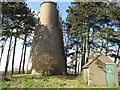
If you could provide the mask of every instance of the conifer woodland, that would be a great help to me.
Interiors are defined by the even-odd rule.
[[[19,66],[20,64],[19,69],[19,73],[21,73],[21,70],[23,74],[24,72],[24,68],[26,52],[27,45],[28,47],[31,43],[31,39],[30,38],[31,34],[33,34],[36,22],[35,14],[34,10],[32,13],[31,9],[28,8],[26,3],[24,2],[2,2],[2,26],[1,33],[2,33],[0,37],[1,47],[0,62],[0,64],[3,56],[3,53],[5,48],[6,42],[9,42],[9,46],[8,50],[7,57],[6,63],[5,70],[4,74],[6,74],[8,70],[9,60],[10,62],[10,57],[12,57],[12,75],[14,72],[14,66],[15,56],[15,52],[19,52],[20,51],[16,51],[17,46],[16,48],[17,41],[22,40],[23,42],[23,46],[21,50],[22,50],[21,56],[22,57],[17,59],[20,59]]]
[[[86,63],[92,58],[94,57],[94,54],[99,53],[103,53],[103,52],[107,55],[115,58],[114,62],[118,64],[119,62],[120,64],[120,3],[114,2],[110,3],[98,2],[72,2],[71,5],[67,11],[68,15],[65,22],[63,22],[64,31],[65,39],[65,51],[67,56],[71,56],[72,60],[71,65],[71,66],[68,67],[71,68],[75,67],[75,73],[76,75],[77,66],[78,60],[82,61],[78,63],[81,63],[81,67]],[[72,63],[73,62],[75,62],[75,64]]]
[[[94,54],[103,52],[107,55],[114,58],[114,62],[118,64],[120,63],[120,3],[114,2],[72,2],[68,9],[66,10],[68,14],[68,15],[65,21],[60,20],[61,26],[63,30],[64,40],[64,49],[67,59],[67,57],[71,57],[72,61],[71,61],[69,66],[66,66],[66,68],[74,68],[75,72],[74,74],[77,74],[77,68],[79,72],[80,71],[77,65],[81,65],[81,67],[86,63],[92,58],[94,57]],[[38,18],[35,18],[35,12],[30,9],[27,5],[26,2],[2,2],[2,25],[0,39],[1,46],[0,47],[1,51],[0,56],[0,64],[3,57],[3,53],[6,47],[5,46],[7,42],[9,42],[9,46],[7,54],[7,58],[6,63],[5,70],[4,74],[7,74],[8,70],[9,60],[10,62],[10,57],[12,57],[12,74],[14,73],[15,67],[14,63],[15,61],[15,55],[17,46],[16,45],[19,40],[23,40],[23,46],[21,49],[22,51],[20,60],[19,65],[19,73],[25,73],[25,67],[26,47],[31,46],[31,42],[32,42],[31,38],[34,33],[35,27],[37,23],[38,25]],[[77,61],[80,60],[80,62]]]

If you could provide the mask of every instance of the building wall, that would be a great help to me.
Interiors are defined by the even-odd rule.
[[[117,65],[116,64],[112,62],[113,63],[104,63],[102,62],[103,60],[102,61],[98,59],[96,60],[91,64],[90,63],[89,70],[89,76],[90,80],[89,81],[90,85],[106,86],[107,85],[106,82],[106,71],[105,73],[106,69],[106,64],[110,64],[114,65],[114,72],[115,78],[116,86],[119,86],[118,77]],[[105,61],[110,62],[112,61],[107,61],[107,60]]]
[[[97,59],[105,63],[115,63],[113,61],[106,56],[104,55],[102,55]]]
[[[119,85],[118,78],[118,73],[117,64],[116,64],[110,59],[104,55],[102,55],[97,59],[100,61],[105,63],[106,64],[113,64],[114,66],[114,72],[116,85],[117,87]]]
[[[85,82],[87,82],[87,78],[88,79],[88,83],[86,84],[91,85],[102,86],[106,86],[107,85],[106,76],[106,65],[111,64],[114,66],[114,70],[115,80],[116,86],[119,86],[118,78],[118,74],[117,65],[110,59],[104,55],[101,55],[98,59],[94,60],[88,67],[88,68],[83,70],[84,76],[83,77]],[[88,73],[90,74],[87,74]]]
[[[90,85],[89,80],[89,68],[85,69],[83,69],[83,77],[84,83]]]
[[[58,24],[58,13],[56,8],[56,4],[52,2],[45,2],[41,4],[41,13],[40,20],[41,24],[36,27],[36,29],[32,44],[31,52],[30,53],[30,57],[28,63],[27,73],[37,74],[38,73],[42,73],[44,75],[64,74],[66,73],[66,69],[65,66],[66,60],[64,52],[63,44],[63,40],[62,31]]]
[[[104,68],[101,68],[98,64],[97,60],[95,60],[91,65],[90,63],[89,70],[89,74],[90,80],[89,81],[90,85],[104,86],[106,86],[106,80]]]
[[[48,25],[57,25],[58,23],[58,12],[57,7],[56,9],[57,4],[53,2],[44,2],[41,4],[40,13],[40,24],[45,26]]]
[[[114,70],[115,68],[114,72],[115,70],[115,76],[116,86],[119,86],[118,75],[117,66],[118,65],[114,64]]]

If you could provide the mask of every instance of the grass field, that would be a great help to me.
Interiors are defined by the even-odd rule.
[[[7,80],[3,80],[2,83],[2,88],[119,88],[115,86],[100,87],[94,86],[92,86],[84,85],[81,80],[81,77],[79,76],[64,76],[60,75],[56,76],[43,76],[39,75],[23,74],[20,74],[16,75],[9,75],[7,76]],[[120,78],[119,76],[119,80],[120,82]]]

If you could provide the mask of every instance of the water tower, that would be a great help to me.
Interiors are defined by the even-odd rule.
[[[27,68],[27,73],[33,73],[31,74],[42,73],[44,75],[51,75],[62,74],[66,74],[66,68],[65,70],[66,60],[64,52],[63,43],[63,39],[62,30],[59,25],[59,19],[57,7],[57,4],[53,2],[50,2],[46,1],[48,2],[43,2],[40,6],[40,24],[36,27],[35,32],[35,33],[32,44],[30,55]]]

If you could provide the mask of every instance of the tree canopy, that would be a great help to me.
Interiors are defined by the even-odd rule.
[[[118,3],[116,2],[111,3],[97,2],[74,2],[70,3],[72,4],[67,11],[68,15],[66,21],[66,26],[65,30],[68,36],[69,43],[68,44],[68,53],[70,49],[73,49],[74,52],[70,52],[69,55],[73,54],[73,58],[76,54],[76,49],[77,51],[77,56],[80,55],[79,58],[81,59],[81,63],[82,67],[90,58],[92,58],[95,53],[98,53],[105,52],[106,54],[107,55],[111,53],[116,53],[116,49],[113,48],[115,48],[119,49],[120,41],[120,7]],[[77,60],[76,58],[75,60]]]

